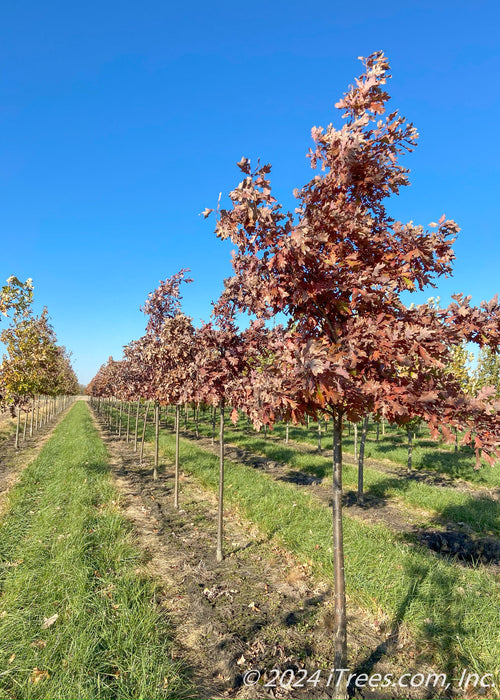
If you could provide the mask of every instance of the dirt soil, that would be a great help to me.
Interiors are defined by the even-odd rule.
[[[216,495],[203,489],[192,476],[181,474],[181,506],[177,511],[173,505],[173,466],[169,463],[154,482],[149,465],[141,464],[131,445],[113,435],[95,418],[110,453],[112,472],[121,495],[119,502],[125,515],[131,522],[143,553],[144,569],[159,581],[162,593],[159,603],[169,614],[175,636],[174,657],[188,665],[197,689],[195,698],[335,698],[335,689],[328,685],[329,670],[333,667],[333,604],[329,582],[314,578],[309,569],[272,540],[268,540],[236,510],[225,510],[226,558],[218,564],[215,557]],[[349,603],[349,659],[353,670],[370,674],[430,672],[428,649],[414,647],[406,630],[379,613],[378,617]],[[278,674],[272,669],[314,672],[322,668],[318,684],[306,683],[304,687],[264,687]],[[243,684],[244,673],[255,668],[261,672],[261,682],[251,688]],[[353,693],[356,697],[388,698],[387,691],[365,689]],[[434,697],[438,692],[414,688],[412,697]],[[151,460],[152,446],[146,445],[146,459]],[[393,697],[409,697],[408,690],[399,696],[395,687]]]
[[[480,563],[493,573],[500,573],[500,541],[495,537],[477,535],[467,523],[458,526],[455,522],[440,519],[436,526],[428,524],[431,514],[425,511],[399,504],[396,499],[392,502],[372,496],[366,496],[364,506],[358,505],[355,491],[345,491],[343,499],[343,504],[350,516],[369,523],[378,523],[388,526],[395,532],[407,535],[413,540],[427,547],[439,555],[456,557],[457,563],[466,566],[476,566]],[[331,506],[331,479],[323,478],[292,468],[285,463],[271,460],[234,445],[227,443],[225,447],[225,454],[228,459],[251,466],[264,471],[276,480],[294,484],[300,488],[304,488],[327,506]],[[197,437],[191,432],[182,435],[196,442],[197,446],[218,455],[218,444],[212,444],[211,438]],[[293,443],[293,447],[312,454],[317,454],[316,450],[300,443]],[[406,472],[383,465],[385,471],[407,478]],[[485,492],[468,490],[469,494],[485,497]],[[366,464],[379,467],[379,463],[372,460],[373,464]],[[354,459],[348,456],[346,461],[353,463]],[[323,455],[328,456],[328,452],[324,450]]]
[[[370,467],[387,474],[428,484],[434,486],[447,486],[466,493],[472,497],[480,498],[485,497],[500,501],[500,488],[493,488],[486,486],[479,486],[460,478],[426,469],[418,469],[408,473],[406,468],[390,460],[377,459],[365,457],[364,463],[366,467]],[[317,448],[307,443],[289,440],[289,446],[303,453],[318,454]],[[343,460],[347,463],[357,465],[357,460],[352,453],[348,453],[343,450]],[[333,458],[333,453],[331,449],[323,449],[321,455],[327,458]],[[267,438],[278,443],[283,441],[278,437],[269,432]],[[435,451],[441,451],[437,447]]]

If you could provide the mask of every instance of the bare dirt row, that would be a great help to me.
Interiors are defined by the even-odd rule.
[[[157,481],[153,480],[151,470],[139,462],[131,447],[111,433],[96,419],[111,456],[111,464],[116,483],[122,495],[120,503],[126,516],[132,523],[143,552],[146,571],[161,580],[162,597],[158,602],[169,614],[175,631],[177,658],[190,666],[198,691],[197,697],[263,698],[268,697],[313,698],[335,697],[335,689],[328,686],[328,673],[333,657],[332,623],[333,609],[329,582],[315,578],[307,565],[302,564],[272,540],[267,540],[236,510],[225,509],[225,531],[228,553],[222,564],[215,560],[216,497],[201,487],[193,477],[182,474],[182,508],[174,509],[172,465],[168,464]],[[427,669],[428,650],[415,648],[406,630],[397,624],[350,605],[350,657],[353,671],[384,674]],[[266,687],[264,683],[272,681],[274,667],[281,671],[305,669],[311,674],[318,669],[323,669],[318,683],[294,688]],[[263,674],[260,684],[254,688],[244,686],[244,673],[255,668]],[[382,691],[364,689],[363,697],[388,697]],[[411,697],[425,697],[421,689],[414,689]],[[401,697],[409,697],[406,689]]]
[[[465,523],[457,527],[456,523],[441,518],[429,524],[429,513],[415,509],[394,501],[389,501],[366,494],[364,506],[357,505],[356,494],[352,491],[345,491],[344,496],[344,506],[350,516],[368,523],[379,523],[387,526],[393,531],[407,535],[440,555],[456,557],[458,563],[466,566],[483,564],[493,573],[500,573],[500,543],[497,538],[489,536],[479,536]],[[274,479],[294,484],[299,488],[304,488],[327,506],[331,507],[331,484],[329,478],[322,478],[290,467],[285,463],[272,460],[232,444],[225,444],[225,454],[228,459],[251,466],[264,471]],[[197,445],[214,454],[218,453],[218,445],[212,443],[211,439],[203,437],[196,438],[193,432],[185,432],[184,436],[196,441]],[[426,477],[418,473],[409,475],[401,469],[384,464],[384,470],[400,478],[414,478],[419,480]],[[291,447],[300,449],[306,453],[317,454],[314,449],[300,443],[290,443]],[[484,498],[485,490],[471,490],[470,495]],[[374,460],[367,462],[367,466],[379,468],[380,464]],[[345,461],[354,464],[354,458],[348,455]],[[327,456],[332,453],[324,451],[322,455]]]

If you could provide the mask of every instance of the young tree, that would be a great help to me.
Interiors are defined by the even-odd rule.
[[[326,411],[332,416],[334,431],[333,495],[333,538],[335,585],[335,669],[347,667],[345,592],[341,500],[342,492],[342,420],[359,421],[368,413],[383,414],[392,422],[405,423],[413,416],[422,416],[436,429],[443,422],[469,421],[483,414],[485,431],[479,445],[489,451],[496,449],[499,430],[491,430],[491,416],[483,395],[475,407],[460,397],[460,385],[442,370],[450,348],[465,339],[482,341],[480,326],[489,320],[493,333],[486,342],[498,342],[498,305],[475,310],[460,296],[446,311],[423,305],[409,310],[400,299],[401,292],[423,289],[441,275],[450,275],[457,225],[443,217],[427,231],[423,227],[394,221],[387,213],[385,199],[409,183],[407,170],[397,159],[416,145],[417,130],[395,111],[384,114],[389,97],[383,88],[389,76],[389,64],[381,51],[365,60],[366,70],[336,106],[344,111],[344,127],[313,128],[314,149],[309,152],[312,167],[322,169],[308,184],[294,192],[299,204],[294,214],[284,213],[271,193],[268,164],[253,170],[245,157],[238,164],[245,178],[230,194],[231,208],[219,212],[215,233],[223,239],[230,238],[237,248],[233,259],[234,277],[226,282],[225,297],[239,308],[267,319],[280,312],[290,317],[288,343],[295,347],[294,373],[301,376],[301,386],[288,410],[292,420]]]
[[[148,297],[142,310],[149,316],[146,332],[143,357],[151,372],[151,396],[155,401],[156,446],[154,478],[156,478],[156,468],[158,463],[159,403],[176,405],[176,443],[174,505],[178,508],[179,474],[179,406],[190,398],[187,393],[187,382],[192,371],[193,347],[194,330],[191,319],[181,312],[181,303],[180,286],[182,282],[191,283],[192,279],[184,277],[188,270],[184,269],[161,283]]]
[[[500,355],[499,350],[495,351],[486,345],[480,351],[474,378],[474,384],[477,389],[482,389],[486,387],[493,387],[496,396],[500,398]]]
[[[33,296],[33,284],[31,279],[26,280],[23,284],[16,276],[12,276],[7,279],[6,284],[0,288],[0,314],[6,316],[12,309],[17,314],[21,314],[29,308],[31,304]]]

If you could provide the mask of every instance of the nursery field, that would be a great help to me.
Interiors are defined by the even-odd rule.
[[[332,438],[324,424],[320,452],[316,424],[295,428],[277,425],[273,431],[257,433],[242,420],[225,430],[224,560],[216,561],[217,506],[219,451],[210,410],[181,413],[179,448],[179,508],[173,502],[176,441],[172,411],[160,415],[158,440],[157,479],[153,478],[155,430],[152,422],[146,425],[142,457],[143,402],[136,414],[117,402],[105,405],[81,400],[63,412],[61,420],[21,450],[13,450],[13,427],[0,446],[0,459],[9,478],[0,524],[0,698],[196,698],[337,697],[332,677],[334,642],[332,630],[334,613],[331,520]],[[500,505],[497,466],[473,470],[474,458],[465,448],[453,449],[416,435],[413,472],[407,474],[404,458],[404,436],[385,425],[384,436],[372,426],[367,436],[365,471],[365,505],[357,505],[352,428],[344,430],[344,529],[347,585],[349,693],[355,698],[499,697]]]

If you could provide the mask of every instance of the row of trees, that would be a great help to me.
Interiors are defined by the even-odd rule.
[[[336,106],[343,111],[344,127],[312,128],[314,147],[309,153],[312,167],[320,171],[304,186],[294,192],[298,204],[294,212],[285,212],[272,195],[269,165],[253,167],[245,157],[237,164],[245,178],[230,194],[229,208],[215,210],[217,235],[234,243],[233,276],[225,281],[224,292],[214,308],[214,322],[196,329],[181,310],[179,289],[185,270],[162,283],[144,305],[150,320],[144,337],[126,347],[124,361],[103,366],[88,390],[95,395],[142,398],[158,405],[205,401],[220,408],[221,449],[218,558],[222,557],[223,447],[224,412],[227,407],[246,413],[256,426],[271,425],[276,418],[294,422],[327,416],[332,420],[334,437],[333,480],[333,547],[335,611],[335,669],[347,668],[346,616],[342,522],[342,425],[345,420],[357,423],[370,414],[401,426],[424,419],[434,435],[453,441],[458,431],[464,432],[463,443],[474,446],[479,467],[481,456],[491,464],[500,453],[499,400],[486,372],[483,383],[471,391],[453,366],[460,368],[459,349],[467,343],[476,343],[485,357],[496,359],[500,340],[500,307],[497,298],[474,308],[470,298],[458,293],[446,309],[433,303],[405,306],[401,294],[436,285],[437,278],[451,275],[458,225],[444,216],[426,228],[397,222],[387,212],[385,199],[409,184],[408,171],[397,160],[416,146],[417,130],[394,110],[386,115],[388,62],[381,51],[365,60],[365,71]],[[238,332],[234,314],[246,311],[253,320],[246,331]],[[288,324],[270,329],[264,324],[281,313]]]
[[[32,310],[33,288],[31,280],[21,283],[16,277],[11,277],[1,291],[1,310],[4,316],[10,316],[10,324],[0,332],[0,341],[4,344],[6,352],[0,366],[0,410],[10,410],[11,414],[17,416],[17,422],[15,444],[19,447],[21,413],[24,412],[23,440],[26,436],[28,423],[30,435],[66,405],[66,397],[79,393],[78,381],[72,368],[68,354],[64,346],[58,345],[54,330],[49,321],[46,307],[38,317]]]

